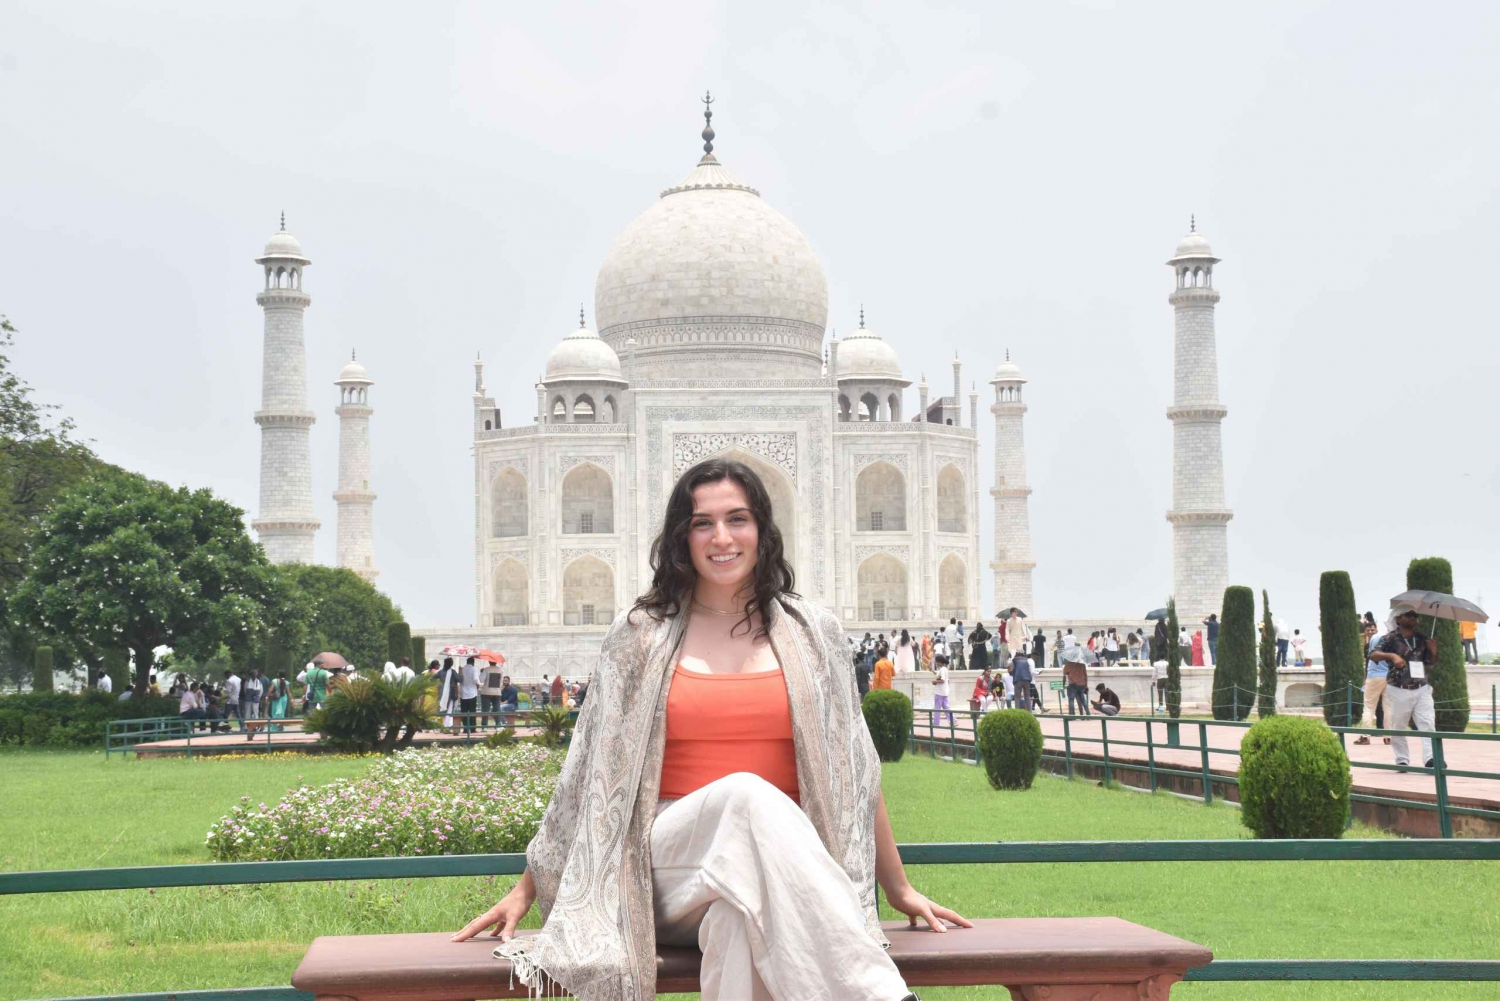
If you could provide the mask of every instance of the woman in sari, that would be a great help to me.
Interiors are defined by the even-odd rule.
[[[934,651],[932,638],[930,634],[924,634],[921,643],[921,658],[920,662],[922,671],[930,671],[932,668]]]
[[[517,978],[533,991],[565,989],[584,1001],[621,1001],[654,996],[657,943],[698,947],[702,950],[701,987],[704,1001],[739,999],[907,1001],[914,998],[888,956],[874,903],[877,880],[891,906],[937,931],[969,922],[917,892],[905,877],[879,788],[879,763],[859,708],[843,630],[835,615],[797,596],[767,492],[755,472],[740,462],[712,458],[689,469],[673,488],[651,556],[652,586],[609,629],[555,794],[527,851],[528,868],[508,894],[454,937],[463,941],[490,927]],[[515,928],[536,901],[545,923],[537,935],[515,936]]]
[[[290,699],[290,691],[285,671],[281,671],[269,684],[268,698],[269,702],[268,717],[273,720],[286,718],[288,712]],[[276,733],[282,732],[283,726],[276,724],[271,724],[271,732]]]

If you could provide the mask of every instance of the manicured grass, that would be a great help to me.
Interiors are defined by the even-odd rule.
[[[1209,945],[1220,958],[1497,958],[1500,923],[1492,903],[1500,893],[1500,866],[1490,863],[1354,862],[922,866],[909,869],[915,883],[934,898],[972,916],[1113,914]],[[318,935],[457,928],[503,893],[509,880],[460,879],[100,892],[0,898],[0,999],[285,984],[310,939]],[[364,761],[309,758],[220,762],[104,760],[101,753],[0,753],[0,860],[4,870],[177,863],[206,860],[202,841],[208,825],[243,796],[269,803],[297,782],[320,783],[364,769]],[[1045,777],[1026,793],[994,793],[975,767],[910,758],[885,767],[885,788],[898,839],[905,841],[1194,839],[1246,837],[1235,809]],[[1203,1001],[1238,999],[1493,998],[1496,985],[1228,984],[1178,986],[1172,997]],[[1007,998],[1002,989],[924,989],[927,1001]]]

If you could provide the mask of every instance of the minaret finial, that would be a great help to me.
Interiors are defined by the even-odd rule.
[[[1010,353],[1008,347],[1006,350],[1006,361],[1009,362],[1010,360]]]
[[[286,232],[285,219],[285,213],[283,209],[280,214],[280,232]]]
[[[706,155],[711,155],[713,150],[712,140],[716,137],[711,124],[712,113],[710,105],[714,102],[710,92],[706,90],[702,102],[705,106],[704,114],[705,120],[705,127],[701,135],[704,140],[704,150]]]
[[[864,329],[865,325],[864,308],[861,302],[860,311],[860,329]]]
[[[356,349],[351,348],[351,362],[356,361],[357,357]]]
[[[580,321],[580,330],[586,327],[584,306],[581,301],[579,313]]]
[[[1195,214],[1190,214],[1190,232],[1196,232]]]

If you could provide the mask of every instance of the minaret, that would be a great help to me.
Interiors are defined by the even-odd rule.
[[[1166,518],[1173,524],[1173,591],[1180,621],[1190,625],[1220,609],[1228,579],[1227,522],[1233,517],[1225,502],[1220,422],[1228,412],[1218,400],[1215,307],[1220,297],[1212,283],[1213,264],[1219,263],[1193,221],[1168,265],[1174,268],[1176,287],[1169,297],[1175,313],[1174,401],[1166,413],[1173,426],[1173,506]]]
[[[337,533],[337,565],[352,570],[367,581],[373,581],[380,573],[373,564],[372,505],[377,496],[370,488],[370,418],[374,411],[368,400],[368,389],[373,384],[351,351],[351,362],[344,367],[335,383],[340,389],[340,405],[335,409],[340,421],[339,474],[338,490],[332,495],[338,504]]]
[[[953,374],[952,412],[954,426],[961,426],[961,362],[956,351],[952,362]]]
[[[1016,607],[1029,615],[1034,615],[1032,584],[1033,561],[1029,525],[1029,497],[1031,490],[1027,484],[1023,421],[1027,409],[1022,398],[1022,388],[1026,382],[1018,366],[1011,362],[1008,350],[1006,360],[997,370],[991,385],[995,387],[995,401],[991,408],[995,423],[995,484],[990,492],[994,502],[995,561],[991,563],[996,609]]]
[[[264,312],[262,404],[254,419],[262,431],[259,515],[252,523],[269,560],[274,563],[312,563],[314,559],[314,534],[320,523],[313,515],[310,433],[315,417],[308,407],[303,317],[311,298],[302,290],[303,269],[312,262],[302,254],[300,243],[286,231],[283,212],[281,229],[270,238],[263,256],[255,261],[264,268],[265,288],[256,297]]]

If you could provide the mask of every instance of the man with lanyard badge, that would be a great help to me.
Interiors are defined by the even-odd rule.
[[[1431,688],[1428,682],[1427,669],[1438,661],[1436,642],[1416,630],[1418,615],[1409,609],[1401,612],[1396,618],[1397,628],[1384,636],[1369,655],[1369,661],[1389,664],[1385,694],[1389,728],[1392,732],[1392,746],[1396,763],[1403,770],[1409,763],[1407,739],[1404,735],[1409,722],[1414,721],[1418,730],[1433,731],[1435,724],[1435,714]],[[1422,738],[1423,760],[1427,768],[1433,765],[1431,739]]]

